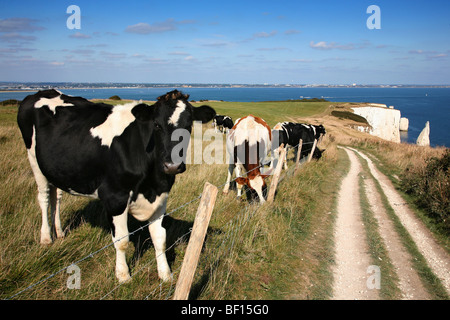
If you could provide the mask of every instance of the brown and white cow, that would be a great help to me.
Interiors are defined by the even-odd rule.
[[[267,188],[264,178],[267,176],[262,173],[262,165],[267,155],[271,149],[271,141],[272,139],[271,130],[267,123],[262,119],[252,115],[238,119],[232,128],[227,137],[226,143],[229,167],[227,180],[223,192],[228,193],[233,173],[236,169],[236,179],[238,194],[239,198],[242,194],[242,189],[245,184],[256,192],[261,203],[265,203],[265,192]],[[247,177],[243,177],[244,173]]]

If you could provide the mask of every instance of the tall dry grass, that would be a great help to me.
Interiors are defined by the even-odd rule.
[[[111,246],[91,256],[95,252],[111,244],[111,236],[101,203],[84,198],[64,195],[62,203],[62,224],[66,234],[65,239],[59,239],[49,246],[40,246],[39,241],[41,214],[36,198],[36,186],[17,125],[0,125],[0,182],[3,187],[0,196],[0,294],[2,298],[7,298],[33,284],[38,284],[14,298],[21,299],[170,299],[175,283],[162,284],[157,277],[153,248],[146,229],[132,236],[127,255],[133,279],[131,283],[121,286],[117,285],[114,274],[115,249]],[[186,172],[178,176],[168,201],[169,212],[198,197],[206,181],[219,186],[219,194],[191,294],[192,298],[205,299],[267,298],[283,296],[280,288],[286,288],[292,275],[292,265],[299,266],[297,259],[298,237],[308,238],[311,233],[311,220],[314,215],[315,200],[321,192],[314,188],[318,181],[323,180],[334,156],[335,148],[328,147],[321,165],[309,164],[303,169],[308,175],[301,174],[293,178],[288,176],[281,182],[274,205],[261,206],[236,197],[233,189],[227,196],[220,193],[227,176],[227,164],[216,164],[188,165]],[[189,232],[198,206],[198,200],[176,211],[163,221],[168,231],[168,257],[176,280],[189,237]],[[68,275],[64,269],[80,259],[82,289],[72,290],[67,288]],[[141,224],[129,217],[129,231],[137,229]],[[201,128],[203,133],[211,127],[206,125]],[[316,245],[303,251],[316,249]],[[209,144],[203,142],[203,149]],[[48,280],[38,283],[50,276]]]
[[[324,105],[320,105],[321,118],[301,118],[301,104],[283,104],[290,120],[301,119],[305,122],[324,123],[328,132],[319,147],[326,150],[322,159],[302,166],[300,173],[294,177],[289,174],[280,182],[274,204],[261,205],[248,203],[244,197],[237,200],[235,190],[224,196],[220,187],[226,182],[227,164],[189,164],[185,173],[178,175],[168,201],[168,212],[180,208],[163,220],[168,233],[168,258],[176,281],[189,238],[201,192],[206,181],[219,187],[219,193],[194,281],[191,299],[325,299],[330,297],[332,278],[329,267],[333,260],[332,238],[334,215],[333,207],[339,181],[347,167],[335,146],[339,144],[360,146],[369,150],[390,170],[398,174],[398,168],[407,166],[417,151],[412,147],[385,143],[347,127],[347,122],[326,115]],[[69,290],[66,285],[68,274],[63,271],[15,298],[24,299],[169,299],[176,283],[161,283],[157,276],[154,251],[146,228],[132,236],[126,257],[133,277],[131,283],[119,287],[114,277],[115,251],[112,246],[91,256],[93,252],[111,244],[111,236],[101,202],[64,194],[62,205],[62,223],[67,237],[55,241],[51,246],[45,247],[39,245],[40,211],[36,198],[36,186],[13,114],[8,113],[0,125],[0,202],[0,298],[6,298],[81,259],[81,290]],[[227,114],[232,111],[242,117],[250,105],[255,115],[260,107],[276,108],[276,104],[238,104],[235,110],[232,103],[215,103],[218,113]],[[275,123],[283,118],[283,114],[272,115],[272,110],[265,110],[268,122]],[[129,231],[135,230],[143,225],[129,217]],[[423,149],[420,158],[424,159],[438,151]],[[314,114],[314,105],[308,104],[307,115]],[[204,125],[201,133],[212,127]],[[203,149],[210,143],[204,143]]]

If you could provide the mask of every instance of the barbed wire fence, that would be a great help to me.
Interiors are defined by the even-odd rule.
[[[216,231],[208,238],[218,238],[208,245],[214,248],[214,252],[205,258],[204,266],[209,266],[203,271],[210,273],[209,279],[214,283],[214,273],[222,262],[232,253],[235,247],[237,238],[242,229],[253,217],[260,207],[258,204],[247,204],[235,213],[234,217],[220,227],[220,231]],[[70,264],[31,284],[30,284],[4,300],[12,300],[44,283],[68,270],[72,266],[76,266],[92,258],[112,246],[117,242],[125,238],[138,233],[149,227],[155,221],[149,221],[122,237],[94,251]],[[171,216],[172,214],[181,210],[201,199],[202,194],[199,195],[164,214],[162,217]],[[150,293],[142,298],[146,300],[151,297],[155,297],[155,293],[159,289],[159,299],[163,296],[162,287],[167,283],[160,280]],[[172,271],[172,281],[168,284],[169,288],[165,294],[165,300],[169,299],[173,294],[173,282],[176,274],[181,270],[181,265]],[[182,235],[170,246],[165,250],[164,254],[184,241],[192,233],[192,227],[187,232]],[[151,264],[156,262],[156,256],[129,275],[132,279],[144,270],[148,269]],[[120,283],[99,298],[101,300],[108,298],[115,292],[125,284]],[[219,215],[227,210],[234,202],[229,202],[214,213]],[[292,176],[297,168],[292,166],[279,181],[280,182],[288,176]],[[268,165],[269,161],[241,174],[242,176]],[[312,142],[303,142],[301,145],[316,144],[316,141]],[[223,239],[212,236],[225,233]],[[291,149],[299,148],[301,141]],[[227,182],[216,187],[223,188]],[[225,278],[225,283],[229,276],[230,270],[228,270],[228,274]],[[279,159],[282,166],[285,159]],[[314,153],[314,146],[309,154]],[[239,177],[236,177],[230,181],[233,182]],[[301,153],[301,148],[296,151]],[[222,285],[222,291],[226,287]],[[228,230],[224,232],[221,230]]]

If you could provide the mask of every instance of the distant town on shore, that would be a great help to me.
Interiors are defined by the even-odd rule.
[[[13,91],[17,90],[24,91],[28,90],[32,91],[39,90],[43,90],[51,88],[68,89],[100,89],[104,88],[109,89],[119,88],[123,89],[153,88],[175,87],[184,88],[259,88],[263,87],[272,88],[315,88],[313,87],[322,88],[450,88],[450,85],[425,85],[385,84],[381,85],[373,84],[369,85],[353,83],[354,84],[266,84],[218,84],[196,83],[103,83],[73,82],[0,82],[0,91]]]

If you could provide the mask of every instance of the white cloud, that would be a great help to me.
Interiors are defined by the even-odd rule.
[[[313,42],[315,41],[311,41],[310,43],[310,47],[314,49],[324,50],[328,50],[333,49],[334,45],[334,43],[327,44],[325,41],[321,41],[316,43]]]
[[[369,41],[365,41],[362,43],[356,44],[352,43],[344,44],[340,44],[336,42],[330,42],[328,43],[324,41],[319,41],[321,42],[314,43],[314,41],[310,41],[310,47],[314,49],[321,50],[331,50],[333,49],[346,50],[363,49],[368,47],[371,45]]]
[[[80,39],[88,39],[92,37],[89,35],[78,32],[75,33],[70,35],[69,34],[69,38]]]
[[[172,17],[161,22],[156,22],[152,24],[141,22],[134,25],[128,26],[125,30],[125,32],[139,34],[143,34],[161,33],[176,30],[178,25],[191,24],[195,23],[195,20],[189,20],[175,21]]]
[[[169,52],[168,55],[183,56],[189,56],[190,54],[186,52],[176,51],[174,52]]]
[[[289,35],[300,34],[301,32],[300,30],[292,29],[288,30],[287,29],[284,33],[285,35]]]
[[[45,29],[45,28],[38,26],[37,27],[34,23],[38,20],[26,18],[22,18],[14,17],[15,18],[0,19],[0,32],[32,32]]]
[[[425,54],[434,54],[437,52],[435,51],[422,50],[418,49],[420,50],[410,50],[409,53],[412,54],[420,54],[418,55]]]
[[[274,30],[269,33],[265,32],[261,32],[253,34],[253,39],[260,38],[268,38],[273,36],[277,34],[278,32],[275,30]]]
[[[306,63],[313,62],[313,60],[311,59],[292,59],[288,61],[291,62],[295,62]]]
[[[447,58],[448,56],[448,54],[442,53],[438,54],[437,54],[430,56],[427,57],[428,60],[440,59]]]
[[[36,40],[36,37],[34,36],[26,36],[15,32],[10,32],[12,33],[5,33],[1,35],[0,36],[0,40],[3,41],[13,43],[20,41],[32,41]]]

